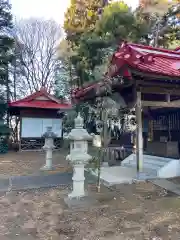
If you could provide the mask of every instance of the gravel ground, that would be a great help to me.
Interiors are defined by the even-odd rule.
[[[39,174],[39,171],[42,166],[45,165],[45,153],[43,152],[9,152],[9,153],[2,155],[0,155],[0,175],[10,175],[14,176],[21,175],[30,175],[35,174],[33,175]],[[53,155],[53,167],[54,165],[56,171],[59,172],[63,172],[72,171],[72,170],[65,158],[69,152],[62,149],[62,151],[54,152]]]
[[[0,231],[0,240],[7,240],[70,240],[144,240],[148,239],[157,240],[178,240],[180,235],[180,199],[175,195],[166,192],[162,189],[155,186],[147,182],[140,182],[129,185],[121,184],[109,189],[102,186],[101,193],[96,193],[93,185],[88,185],[89,196],[94,198],[98,201],[88,208],[70,209],[65,205],[64,200],[70,190],[69,187],[44,189],[22,192],[10,192],[0,198],[0,216],[1,220]]]

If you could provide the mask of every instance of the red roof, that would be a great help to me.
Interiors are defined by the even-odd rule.
[[[65,103],[61,103],[60,100],[54,97],[48,93],[45,89],[46,88],[41,88],[40,91],[38,91],[20,100],[14,102],[10,102],[9,105],[9,107],[26,108],[32,108],[51,109],[58,109],[56,110],[63,109],[71,109],[71,104]]]
[[[141,45],[135,44],[130,44],[124,43],[114,55],[113,58],[113,62],[117,64],[119,69],[119,66],[127,65],[129,68],[133,68],[137,71],[169,77],[180,77],[180,52],[177,51],[179,50],[169,50],[160,48],[156,48],[148,46]]]
[[[180,81],[180,47],[174,50],[170,50],[159,48],[155,48],[153,47],[136,44],[127,43],[123,43],[115,53],[113,54],[110,66],[108,70],[107,75],[111,77],[117,75],[120,69],[123,69],[122,75],[130,78],[131,76],[130,71],[131,69],[141,73],[148,73],[154,75],[167,77],[178,78]],[[76,98],[83,97],[87,91],[88,92],[95,87],[97,83],[91,85],[87,87],[84,87],[80,89],[76,89],[73,94],[73,97]],[[103,81],[101,81],[98,85],[103,85]]]

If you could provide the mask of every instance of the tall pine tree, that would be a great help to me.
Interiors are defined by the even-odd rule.
[[[3,122],[5,114],[7,113],[7,102],[9,99],[9,89],[8,70],[8,66],[12,59],[13,55],[13,40],[11,37],[11,30],[13,26],[12,22],[11,7],[8,0],[0,0],[0,91],[0,121]],[[0,131],[0,135],[5,133],[5,127],[1,124]]]

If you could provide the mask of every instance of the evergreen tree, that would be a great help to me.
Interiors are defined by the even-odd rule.
[[[147,33],[149,29],[148,29],[144,20],[134,13],[130,7],[122,1],[118,1],[110,4],[106,6],[100,20],[97,23],[96,29],[100,36],[109,36],[109,39],[119,44],[120,42],[125,40],[128,41],[135,42],[139,42],[143,36]]]
[[[59,63],[56,69],[55,76],[55,82],[54,89],[56,97],[62,97],[68,99],[70,98],[71,93],[72,81],[74,80],[75,74],[74,68],[71,62],[71,57],[74,55],[76,55],[75,51],[72,50],[69,41],[65,39],[63,39],[60,43],[58,51],[58,57]]]
[[[0,120],[2,121],[3,118],[6,113],[7,107],[7,102],[9,99],[9,90],[8,71],[8,65],[11,61],[13,56],[13,40],[11,37],[11,28],[13,27],[12,22],[11,7],[8,0],[0,0],[0,89],[4,90],[0,92]],[[5,131],[0,129],[0,131]],[[6,92],[6,95],[3,93]]]
[[[103,78],[103,74],[107,68],[107,64],[109,57],[111,57],[114,51],[120,43],[121,41],[125,40],[133,42],[139,42],[148,31],[147,27],[144,20],[135,15],[129,7],[124,3],[120,1],[112,3],[104,7],[103,11],[100,18],[96,22],[93,30],[85,31],[82,33],[79,39],[79,43],[75,50],[77,54],[71,57],[72,64],[75,66],[77,77],[78,82],[77,84],[81,86],[86,82],[94,81],[98,81],[97,76]]]
[[[166,0],[160,0],[158,1],[144,1],[144,2],[140,9],[138,9],[139,13],[139,16],[140,14],[142,18],[144,18],[146,22],[149,27],[149,31],[146,40],[147,40],[146,44],[150,44],[157,47],[164,47],[168,48],[179,40],[180,40],[179,28],[180,18],[180,4],[178,0],[174,0],[170,1]]]
[[[54,93],[55,91],[55,96],[60,99],[69,99],[70,97],[70,78],[68,66],[66,63],[62,62],[57,66],[55,73],[55,86]]]
[[[169,48],[174,42],[179,41],[179,45],[180,43],[180,20],[179,16],[180,12],[180,4],[174,4],[169,8],[165,14],[161,17],[159,21],[156,25],[155,32],[156,30],[154,45]]]
[[[104,6],[108,4],[108,0],[71,0],[71,2],[70,6],[67,10],[66,14],[65,15],[64,28],[67,35],[67,39],[70,40],[74,40],[74,41],[78,39],[80,35],[86,31],[93,30],[95,26],[97,20],[98,20]]]

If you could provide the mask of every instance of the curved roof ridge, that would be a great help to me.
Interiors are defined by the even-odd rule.
[[[158,57],[167,58],[176,60],[180,60],[180,52],[178,52],[174,50],[165,49],[161,48],[155,48],[150,46],[146,46],[138,44],[128,44],[129,47],[135,50],[140,52],[152,54],[155,58],[156,56]]]
[[[177,54],[177,51],[180,50],[180,46],[177,48],[173,50],[171,49],[169,49],[158,47],[149,46],[141,44],[131,43],[127,43],[127,45],[136,47],[148,50],[148,49],[151,50],[158,51],[159,53],[159,51],[168,53],[172,53]]]
[[[36,99],[37,97],[44,96],[48,98],[50,100],[58,104],[60,104],[61,103],[59,99],[56,98],[47,92],[47,91],[44,87],[39,90],[21,99],[14,101],[13,101],[8,104],[12,104],[13,102],[13,104],[25,102],[31,102],[31,101]]]
[[[173,51],[179,52],[180,54],[180,46],[178,47]]]

